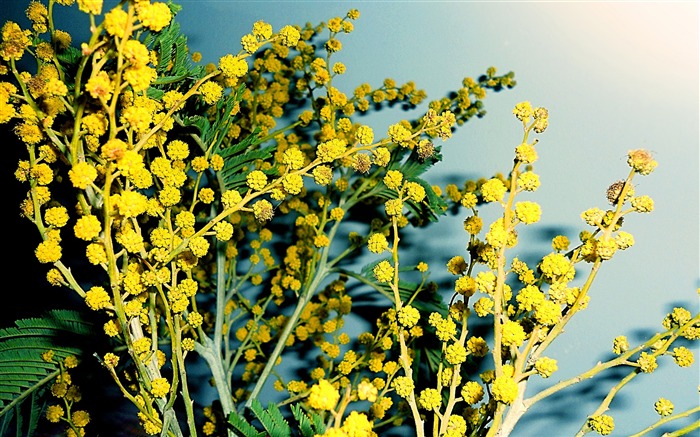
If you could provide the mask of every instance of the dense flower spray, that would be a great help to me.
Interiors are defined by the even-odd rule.
[[[293,422],[304,436],[377,436],[401,424],[420,436],[506,436],[536,402],[617,366],[629,371],[592,412],[583,412],[579,436],[592,431],[605,436],[615,430],[610,404],[617,392],[634,378],[654,372],[664,358],[686,368],[695,361],[687,343],[700,337],[700,316],[678,306],[662,320],[663,331],[635,346],[619,335],[612,346],[614,357],[575,377],[556,381],[537,394],[526,391],[531,378],[554,378],[560,367],[546,351],[575,315],[587,308],[594,277],[603,264],[634,245],[635,237],[622,228],[627,216],[653,212],[654,200],[636,192],[635,177],[651,175],[658,163],[646,149],[628,151],[629,175],[606,189],[607,210],[593,206],[580,214],[585,227],[576,238],[553,236],[550,251],[533,266],[518,259],[519,235],[536,226],[546,211],[531,198],[541,184],[535,168],[539,155],[539,137],[549,127],[549,111],[523,100],[512,111],[524,134],[514,140],[513,164],[508,172],[439,188],[422,179],[426,170],[440,161],[442,145],[463,123],[483,116],[486,94],[515,87],[514,74],[499,75],[493,66],[477,78],[466,77],[454,94],[432,102],[412,81],[401,85],[389,77],[377,86],[364,83],[344,92],[340,80],[349,67],[334,59],[361,13],[355,9],[320,24],[272,26],[261,19],[240,39],[240,49],[220,57],[215,64],[200,65],[200,53],[190,53],[177,21],[179,5],[147,0],[124,0],[108,10],[101,0],[30,2],[26,12],[32,28],[7,21],[0,30],[0,119],[26,151],[14,171],[25,197],[18,209],[42,237],[33,254],[51,285],[81,297],[83,312],[97,317],[97,335],[106,346],[99,354],[59,345],[21,356],[47,370],[45,424],[73,436],[102,432],[90,428],[96,413],[82,409],[80,391],[70,374],[86,360],[97,360],[130,407],[133,422],[149,435],[257,435],[261,424],[271,434],[290,435]],[[400,241],[409,229],[433,225],[447,213],[463,214],[466,251],[437,260],[453,278],[451,290],[429,280],[431,258],[408,265]],[[91,37],[77,45],[53,18],[54,8],[72,6],[89,18]],[[418,118],[398,120],[379,133],[357,116],[398,104],[423,110]],[[677,412],[670,400],[661,397],[653,406],[660,420],[648,430],[699,411]],[[214,402],[201,405],[194,369],[207,369]],[[472,331],[473,323],[488,324],[493,335],[487,339]],[[352,317],[363,317],[370,327],[359,333],[350,328]],[[262,404],[268,384],[278,392],[279,399]],[[374,298],[371,315],[358,307],[368,294]],[[488,223],[479,212],[496,208],[498,217]],[[5,415],[24,395],[2,406]],[[358,259],[371,260],[358,269]],[[23,66],[32,57],[34,69]]]

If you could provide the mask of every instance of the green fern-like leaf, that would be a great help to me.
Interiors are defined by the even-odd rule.
[[[234,410],[229,416],[229,422],[243,437],[262,437],[271,435],[276,436],[285,437],[290,435],[290,430],[288,425],[282,416],[277,407],[272,404],[268,405],[268,408],[274,407],[273,413],[269,413],[263,409],[259,399],[253,399],[250,409],[266,431],[260,431],[241,414]],[[279,421],[284,422],[286,429],[279,430],[277,427]],[[272,432],[271,429],[282,433],[278,434]],[[280,417],[273,417],[276,413]]]
[[[323,417],[317,413],[307,413],[298,405],[294,404],[290,405],[291,411],[297,426],[294,430],[282,414],[278,406],[271,402],[264,409],[259,399],[254,399],[251,403],[250,409],[245,411],[253,417],[249,420],[243,413],[234,411],[229,416],[229,421],[238,435],[245,437],[290,437],[295,434],[304,437],[312,437],[316,435],[321,435],[327,430]],[[261,426],[265,431],[258,430]]]
[[[264,437],[268,434],[262,431],[258,431],[255,427],[248,422],[248,420],[238,413],[239,412],[234,411],[229,414],[228,420],[229,422],[237,433],[237,435],[244,437]]]
[[[313,437],[316,435],[321,435],[325,433],[325,425],[323,419],[319,414],[315,413],[308,414],[297,404],[292,404],[290,407],[293,415],[298,424],[299,429],[302,437]]]
[[[78,311],[54,310],[39,318],[22,319],[15,322],[16,327],[0,329],[0,401],[0,416],[4,416],[12,407],[22,403],[33,394],[46,386],[58,372],[58,366],[54,363],[48,363],[43,360],[41,355],[48,350],[54,351],[54,360],[61,360],[71,355],[80,359],[84,353],[81,346],[95,336],[94,324],[84,319]]]
[[[203,71],[203,67],[194,65],[190,59],[186,35],[181,32],[181,26],[177,21],[173,19],[170,24],[158,32],[149,32],[144,39],[144,44],[151,49],[157,49],[160,56],[156,69],[158,76],[154,83],[154,86],[166,85],[172,83],[176,83],[188,77],[195,78],[201,77]],[[172,14],[175,15],[181,10],[181,6],[169,3]]]
[[[255,415],[269,435],[279,437],[291,437],[291,429],[289,423],[285,420],[277,406],[271,401],[264,410],[259,400],[255,399],[251,405],[251,410]]]
[[[273,146],[262,148],[255,148],[260,144],[259,129],[257,129],[237,144],[220,149],[217,153],[224,158],[224,166],[220,172],[226,189],[241,189],[245,187],[247,170],[256,160],[265,160],[271,157],[274,150]],[[275,175],[277,171],[273,168],[264,172],[269,175]]]

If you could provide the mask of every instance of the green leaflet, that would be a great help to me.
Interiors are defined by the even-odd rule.
[[[240,189],[245,187],[247,173],[249,173],[254,163],[259,160],[264,160],[270,158],[275,148],[273,146],[262,148],[254,148],[260,144],[259,133],[259,129],[256,130],[237,144],[222,148],[217,152],[224,160],[224,166],[220,172],[224,182],[226,189]],[[275,175],[277,170],[271,169],[264,172],[269,175]]]
[[[291,404],[290,406],[293,415],[297,422],[298,422],[302,437],[314,437],[314,435],[322,435],[325,431],[325,425],[322,417],[316,413],[307,413],[297,404]]]
[[[322,416],[316,413],[307,413],[297,403],[290,406],[292,414],[297,424],[298,432],[290,426],[290,424],[283,416],[279,408],[274,403],[269,402],[266,408],[263,408],[261,403],[258,399],[254,399],[249,410],[252,414],[258,426],[254,426],[244,415],[235,411],[229,415],[229,422],[234,428],[238,435],[245,437],[263,437],[267,436],[282,437],[290,437],[293,435],[299,435],[302,437],[310,437],[323,434],[326,428]],[[257,428],[261,426],[266,431],[261,431]]]
[[[181,32],[181,28],[179,23],[173,19],[168,26],[158,32],[148,32],[145,37],[143,43],[150,49],[157,49],[160,58],[156,67],[157,74],[157,78],[153,85],[160,85],[179,82],[183,79],[189,77],[196,78],[200,77],[203,71],[203,67],[199,66],[195,67],[190,58],[187,43],[187,36]],[[174,17],[181,10],[181,6],[170,3],[168,5]]]
[[[273,403],[269,401],[267,408],[264,410],[258,398],[251,404],[251,409],[270,436],[289,437],[291,436],[291,429],[288,422],[283,417],[278,407]]]
[[[83,348],[97,332],[93,323],[86,320],[79,312],[67,310],[51,310],[42,317],[23,319],[15,321],[16,327],[0,329],[0,416],[3,420],[0,424],[0,434],[4,435],[12,425],[14,418],[17,431],[20,435],[30,435],[35,428],[44,405],[43,391],[51,384],[59,369],[57,364],[45,362],[40,355],[49,350],[54,351],[54,360],[61,360],[71,355],[81,358],[85,352]]]

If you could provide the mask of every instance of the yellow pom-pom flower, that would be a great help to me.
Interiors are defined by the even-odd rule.
[[[510,405],[515,400],[518,394],[518,387],[516,382],[511,376],[501,375],[494,380],[492,386],[492,392],[494,400]]]
[[[309,406],[315,409],[329,411],[335,407],[340,397],[338,390],[327,380],[323,379],[311,387],[308,399]]]

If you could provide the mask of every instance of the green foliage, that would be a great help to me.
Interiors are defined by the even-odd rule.
[[[238,143],[224,148],[218,149],[216,152],[224,158],[224,166],[220,173],[223,180],[223,184],[226,189],[235,189],[241,191],[245,189],[246,175],[249,171],[255,167],[254,164],[263,160],[269,159],[274,151],[274,147],[270,146],[262,148],[256,148],[260,143],[260,130],[256,129],[253,133],[249,134],[245,139]],[[268,175],[272,175],[276,174],[275,169],[263,171]]]
[[[264,409],[259,399],[254,399],[251,403],[250,408],[246,410],[252,416],[252,421],[257,421],[257,425],[263,428],[265,431],[258,431],[258,428],[244,415],[234,410],[229,416],[229,422],[241,437],[262,437],[266,436],[285,437],[289,437],[293,435],[299,435],[302,437],[312,437],[325,431],[325,426],[320,415],[313,413],[306,413],[302,408],[297,405],[291,404],[291,410],[297,426],[298,432],[291,427],[288,420],[284,418],[278,406],[271,402]]]
[[[11,327],[0,330],[0,406],[0,415],[3,419],[2,424],[3,430],[8,430],[15,417],[17,430],[30,435],[37,426],[40,413],[46,401],[44,393],[60,372],[58,363],[70,355],[80,359],[86,352],[84,348],[95,335],[94,323],[86,320],[80,312],[65,310],[51,310],[41,317],[15,320],[16,327]],[[45,361],[41,355],[48,351],[53,351],[53,359],[49,362]]]

